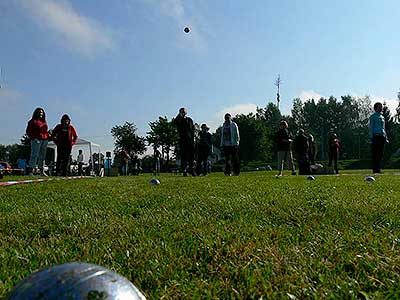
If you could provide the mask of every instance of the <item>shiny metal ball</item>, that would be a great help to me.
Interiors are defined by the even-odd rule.
[[[128,280],[124,277],[106,268],[96,265],[78,262],[73,262],[49,267],[41,270],[36,271],[15,286],[8,296],[7,300],[135,300],[137,299],[142,300],[146,299],[142,293]]]

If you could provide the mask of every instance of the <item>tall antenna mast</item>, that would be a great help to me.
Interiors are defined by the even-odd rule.
[[[281,79],[280,74],[278,74],[278,77],[275,82],[275,86],[277,86],[277,99],[276,97],[277,103],[277,107],[279,110],[280,104],[280,86],[282,82]]]

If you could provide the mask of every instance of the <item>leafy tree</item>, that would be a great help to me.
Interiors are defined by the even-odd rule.
[[[268,130],[264,123],[261,119],[257,118],[254,114],[251,113],[247,115],[241,114],[234,117],[233,120],[238,125],[241,139],[240,140],[240,153],[241,159],[245,163],[252,161],[264,161],[270,158],[268,148]]]
[[[136,156],[144,153],[146,149],[145,138],[141,137],[136,134],[137,128],[133,122],[125,122],[125,125],[116,125],[111,129],[111,133],[114,139],[115,148],[113,152],[117,155],[124,148],[132,158]]]
[[[178,133],[176,127],[172,122],[173,121],[168,121],[167,117],[159,117],[158,121],[150,122],[149,125],[151,130],[147,134],[147,140],[149,144],[156,148],[161,147],[162,158],[166,157],[166,163],[169,167],[170,155],[173,148],[177,145],[178,141]]]

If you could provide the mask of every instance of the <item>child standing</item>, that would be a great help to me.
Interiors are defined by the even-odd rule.
[[[281,121],[279,125],[279,129],[276,134],[275,139],[277,149],[278,163],[278,169],[279,171],[278,176],[283,176],[284,163],[287,162],[289,167],[292,171],[292,175],[296,175],[296,171],[293,162],[293,158],[291,148],[292,139],[290,134],[288,130],[288,123],[285,121]]]

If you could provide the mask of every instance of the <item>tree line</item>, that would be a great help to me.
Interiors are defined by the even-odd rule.
[[[317,148],[316,160],[326,160],[328,139],[331,133],[336,133],[341,142],[342,148],[340,152],[340,159],[368,159],[370,156],[369,117],[373,111],[370,96],[354,97],[347,95],[338,99],[332,96],[328,98],[312,99],[303,102],[298,98],[294,99],[290,115],[282,115],[277,106],[270,102],[264,108],[260,108],[254,113],[236,115],[232,120],[238,124],[240,132],[240,159],[244,165],[253,162],[274,163],[276,159],[275,136],[280,120],[286,120],[289,125],[289,129],[293,136],[301,129],[314,136]],[[171,167],[171,156],[176,157],[175,149],[178,142],[178,135],[176,129],[171,120],[164,116],[148,124],[150,129],[145,137],[138,136],[136,126],[132,123],[127,122],[121,126],[115,126],[111,131],[115,141],[116,148],[115,153],[124,148],[130,153],[131,157],[142,155],[145,151],[146,145],[160,149],[165,165]],[[400,105],[394,113],[390,112],[388,106],[384,103],[383,115],[385,119],[387,135],[390,142],[386,147],[385,158],[390,158],[400,147]],[[220,148],[221,126],[212,135],[213,144],[214,148]],[[143,158],[146,163],[151,164],[151,154]],[[124,135],[128,137],[129,143],[124,143]],[[199,124],[196,124],[196,130],[199,131]],[[397,97],[400,103],[400,91]]]

